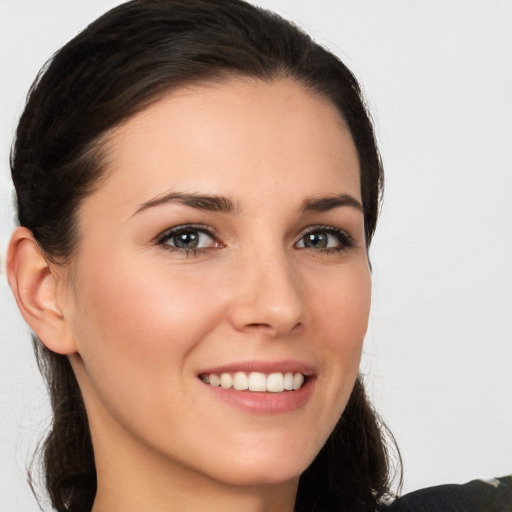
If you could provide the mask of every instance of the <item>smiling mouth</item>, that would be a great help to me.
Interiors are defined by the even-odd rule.
[[[248,373],[239,371],[232,373],[228,372],[218,373],[204,373],[198,376],[205,383],[214,387],[220,387],[224,389],[234,389],[239,391],[280,393],[287,391],[294,391],[298,390],[303,386],[307,379],[302,373],[296,372],[275,372],[267,374],[260,372],[250,372]]]

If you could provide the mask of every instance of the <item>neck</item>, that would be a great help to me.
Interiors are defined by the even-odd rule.
[[[113,510],[128,510],[132,512],[179,512],[261,512],[293,512],[298,480],[281,483],[245,486],[223,483],[182,468],[178,471],[168,466],[164,468],[139,459],[129,461],[129,457],[123,459],[123,465],[112,463],[98,467],[98,489],[92,512],[109,512]]]

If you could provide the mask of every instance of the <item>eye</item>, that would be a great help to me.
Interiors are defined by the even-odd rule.
[[[168,239],[166,243],[178,248],[185,249],[194,249],[207,247],[211,241],[211,237],[204,233],[197,231],[187,230],[175,234]]]
[[[158,243],[167,249],[172,250],[184,251],[186,253],[191,253],[207,248],[219,246],[215,239],[214,235],[205,227],[186,225],[184,226],[179,226],[166,231],[158,238]]]
[[[325,226],[318,226],[309,229],[299,240],[296,245],[297,248],[340,251],[354,245],[349,234],[342,230],[337,228]]]

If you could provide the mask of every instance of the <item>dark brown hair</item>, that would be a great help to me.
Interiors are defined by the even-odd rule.
[[[105,152],[102,143],[109,131],[175,88],[188,84],[223,80],[233,76],[244,76],[269,81],[284,77],[294,80],[334,104],[348,126],[358,152],[366,238],[369,246],[376,225],[382,188],[382,168],[370,121],[357,80],[339,59],[313,41],[297,27],[274,14],[239,0],[134,0],[113,9],[94,22],[53,56],[33,84],[17,132],[11,155],[12,175],[16,190],[19,223],[31,230],[42,251],[55,263],[68,264],[81,240],[75,215],[80,202],[100,185],[104,169]],[[386,430],[366,398],[363,385],[359,377],[342,417],[322,450],[300,479],[296,508],[298,512],[341,510],[350,511],[375,510],[378,503],[389,491],[389,460],[385,440]],[[90,512],[96,492],[96,471],[87,417],[79,388],[67,358],[47,350],[36,337],[34,343],[40,369],[48,385],[53,411],[53,425],[41,448],[46,486],[53,505],[57,511]]]

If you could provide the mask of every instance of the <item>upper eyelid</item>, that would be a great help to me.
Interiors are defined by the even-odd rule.
[[[311,232],[319,231],[323,230],[332,233],[340,233],[352,238],[350,232],[346,229],[330,225],[317,224],[319,225],[312,225],[302,229],[299,234],[299,237],[302,237],[307,234]]]
[[[176,226],[168,228],[163,231],[157,235],[156,240],[158,243],[169,237],[178,233],[185,231],[198,231],[207,234],[217,241],[218,232],[213,227],[201,224],[181,224]]]

